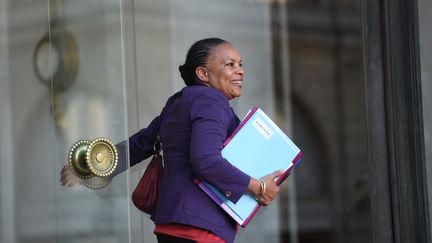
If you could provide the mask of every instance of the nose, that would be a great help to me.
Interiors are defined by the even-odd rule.
[[[236,71],[236,73],[242,75],[243,76],[244,75],[244,71],[242,66],[238,65]]]

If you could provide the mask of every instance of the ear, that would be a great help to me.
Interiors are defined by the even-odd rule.
[[[208,76],[208,70],[204,67],[198,67],[195,69],[195,73],[199,80],[200,80],[205,83],[207,83],[209,81]]]

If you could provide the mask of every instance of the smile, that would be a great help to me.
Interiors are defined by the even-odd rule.
[[[232,84],[236,86],[240,86],[241,88],[242,84],[242,80],[236,80],[232,81]]]

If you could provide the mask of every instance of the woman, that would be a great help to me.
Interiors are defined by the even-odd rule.
[[[240,56],[234,47],[227,41],[216,38],[207,38],[194,43],[189,50],[184,64],[179,67],[180,73],[187,87],[170,97],[160,115],[151,122],[148,127],[141,130],[129,139],[131,166],[147,158],[152,155],[154,142],[159,133],[163,145],[164,157],[164,174],[159,193],[155,211],[151,217],[156,226],[154,231],[160,243],[171,242],[233,242],[237,230],[236,223],[193,182],[197,176],[218,188],[230,200],[235,203],[245,192],[255,196],[260,204],[267,205],[277,196],[279,190],[274,182],[275,178],[282,174],[279,170],[260,179],[252,178],[230,164],[221,154],[224,140],[232,133],[239,123],[238,119],[229,104],[229,100],[241,96],[244,73]]]

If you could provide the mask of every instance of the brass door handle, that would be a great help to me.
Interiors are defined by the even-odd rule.
[[[116,148],[111,142],[111,141],[105,138],[97,138],[92,141],[86,140],[80,140],[73,144],[69,152],[69,162],[75,174],[81,178],[88,179],[94,176],[101,177],[109,177],[115,170],[117,166],[118,160],[118,153]]]
[[[59,21],[53,20],[50,24],[50,32],[45,33],[43,37],[38,42],[33,53],[33,68],[38,79],[56,92],[62,92],[68,89],[74,82],[77,76],[79,67],[79,62],[78,49],[76,41],[72,34],[63,28],[63,24]],[[39,68],[37,61],[39,54],[39,52],[44,45],[51,45],[53,52],[57,54],[57,59],[53,61],[56,65],[56,69],[53,72],[52,77],[44,77]]]

